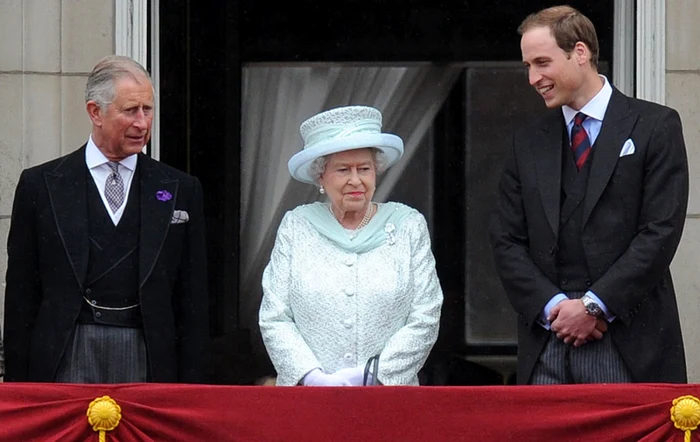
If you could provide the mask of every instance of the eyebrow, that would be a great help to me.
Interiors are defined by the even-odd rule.
[[[551,57],[545,56],[538,56],[532,60],[532,63],[537,63],[545,61],[551,61],[552,59]],[[524,65],[529,63],[525,60],[523,60]]]
[[[367,165],[371,165],[372,163],[372,161],[368,160],[369,161],[365,161],[357,163],[352,162],[340,161],[336,163],[335,162],[335,166],[341,166],[356,165],[360,166]]]

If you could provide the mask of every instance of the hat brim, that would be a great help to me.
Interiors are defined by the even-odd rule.
[[[308,146],[293,156],[288,163],[288,168],[292,177],[299,181],[311,184],[318,184],[310,174],[310,167],[313,161],[320,157],[344,151],[373,147],[379,149],[385,156],[387,162],[386,166],[389,167],[396,163],[404,153],[403,142],[400,137],[392,134],[380,133],[382,134],[373,133],[375,134],[358,134],[340,139],[325,141],[312,146]]]

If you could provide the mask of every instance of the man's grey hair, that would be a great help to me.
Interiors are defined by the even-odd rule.
[[[99,61],[90,74],[87,81],[85,93],[85,101],[95,101],[101,109],[104,109],[113,102],[115,94],[115,84],[117,80],[124,78],[129,78],[139,83],[145,80],[149,82],[153,89],[149,73],[138,63],[129,57],[116,55],[110,55]]]
[[[309,173],[316,183],[324,172],[329,159],[333,154],[323,156],[319,157],[313,161],[309,167]],[[370,149],[372,153],[376,174],[379,175],[387,169],[387,162],[385,154],[378,148],[371,147]]]

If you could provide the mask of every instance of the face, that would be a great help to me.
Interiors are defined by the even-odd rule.
[[[141,151],[150,138],[153,115],[153,95],[151,83],[145,78],[141,78],[137,81],[129,77],[116,80],[115,87],[115,95],[112,103],[104,109],[100,109],[96,102],[90,100],[86,105],[87,109],[93,124],[93,141],[107,158],[113,161],[118,161]]]
[[[586,86],[586,82],[590,77],[591,70],[587,46],[581,42],[577,43],[572,52],[567,53],[559,47],[548,26],[531,29],[524,33],[521,39],[521,48],[523,62],[528,70],[529,82],[544,99],[547,108],[555,108],[566,104],[578,110],[589,101],[589,90]],[[596,73],[594,78],[598,78]]]
[[[363,214],[371,201],[376,188],[376,171],[373,153],[371,149],[359,149],[341,152],[331,155],[326,164],[325,169],[318,182],[324,187],[329,198],[334,207],[343,212],[354,212],[359,211]]]

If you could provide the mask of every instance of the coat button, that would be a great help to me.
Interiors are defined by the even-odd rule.
[[[349,255],[344,263],[348,266],[352,266],[355,264],[356,260],[356,256],[354,255]]]
[[[95,315],[98,319],[99,318],[102,316],[101,312],[96,312]]]
[[[344,356],[345,360],[348,361],[352,361],[353,359],[353,355],[350,353],[346,353]]]
[[[85,291],[85,292],[87,295],[91,294],[91,289],[89,288],[88,287]]]
[[[344,292],[346,296],[351,297],[355,294],[354,293],[352,289],[345,289]]]

